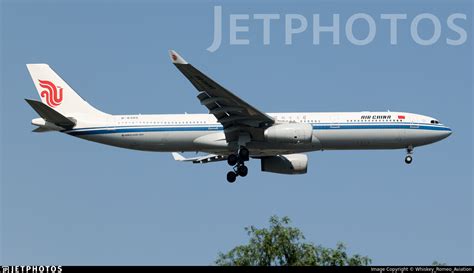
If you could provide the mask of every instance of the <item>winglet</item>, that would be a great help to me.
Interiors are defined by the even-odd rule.
[[[180,154],[176,152],[172,152],[172,157],[173,155],[174,160],[179,161],[184,161],[187,159]]]
[[[177,52],[173,50],[169,50],[169,54],[171,59],[174,64],[188,64]]]

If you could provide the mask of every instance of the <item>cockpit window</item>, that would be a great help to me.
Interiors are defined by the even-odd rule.
[[[439,121],[435,120],[431,120],[431,123],[434,124],[439,124]]]

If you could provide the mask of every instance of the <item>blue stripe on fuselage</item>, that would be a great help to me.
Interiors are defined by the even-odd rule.
[[[119,133],[147,132],[153,132],[176,131],[222,131],[222,128],[209,127],[155,127],[125,128],[117,128],[111,127],[108,129],[103,129],[104,127],[97,129],[90,128],[86,130],[72,130],[65,132],[74,136],[83,135],[106,134]]]
[[[408,125],[396,124],[383,124],[377,125],[373,124],[369,125],[350,125],[338,124],[335,124],[331,125],[313,125],[313,129],[335,129],[333,130],[342,129],[411,129],[432,130],[447,131],[451,131],[451,129],[447,127],[434,126],[426,125],[414,125],[406,124]]]
[[[64,132],[74,136],[121,133],[156,132],[168,132],[173,131],[177,132],[198,131],[222,131],[223,127],[220,125],[212,125],[210,126],[173,126],[175,127],[165,126],[129,127],[114,127],[116,126],[106,127],[86,128],[69,130]],[[312,124],[314,130],[333,130],[356,129],[411,129],[426,130],[447,131],[451,131],[451,129],[447,127],[432,125],[408,124],[391,124],[387,123],[381,124]]]

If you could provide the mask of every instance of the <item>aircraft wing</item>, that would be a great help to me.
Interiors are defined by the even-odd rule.
[[[223,125],[227,142],[237,141],[241,132],[249,133],[250,137],[255,137],[259,131],[264,131],[260,128],[266,128],[274,123],[274,119],[249,104],[201,72],[183,59],[179,54],[170,49],[170,56],[174,65],[183,73],[199,92],[197,97],[203,105],[209,109],[209,113],[214,115],[218,121]]]
[[[185,162],[202,163],[208,163],[213,162],[226,160],[227,158],[226,156],[220,155],[210,154],[203,156],[200,157],[186,158],[180,154],[176,152],[173,152],[172,154],[174,159],[177,161]]]

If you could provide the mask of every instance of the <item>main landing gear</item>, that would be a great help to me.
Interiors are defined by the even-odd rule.
[[[411,146],[410,145],[407,149],[407,154],[405,158],[405,163],[407,164],[411,164],[413,160],[412,156],[411,156],[413,153],[413,147]]]
[[[227,182],[232,183],[236,181],[237,176],[245,177],[248,173],[248,169],[244,164],[244,162],[249,160],[249,152],[247,148],[243,147],[241,147],[238,152],[237,154],[230,154],[227,159],[228,164],[233,167],[233,171],[229,171],[227,174]]]

